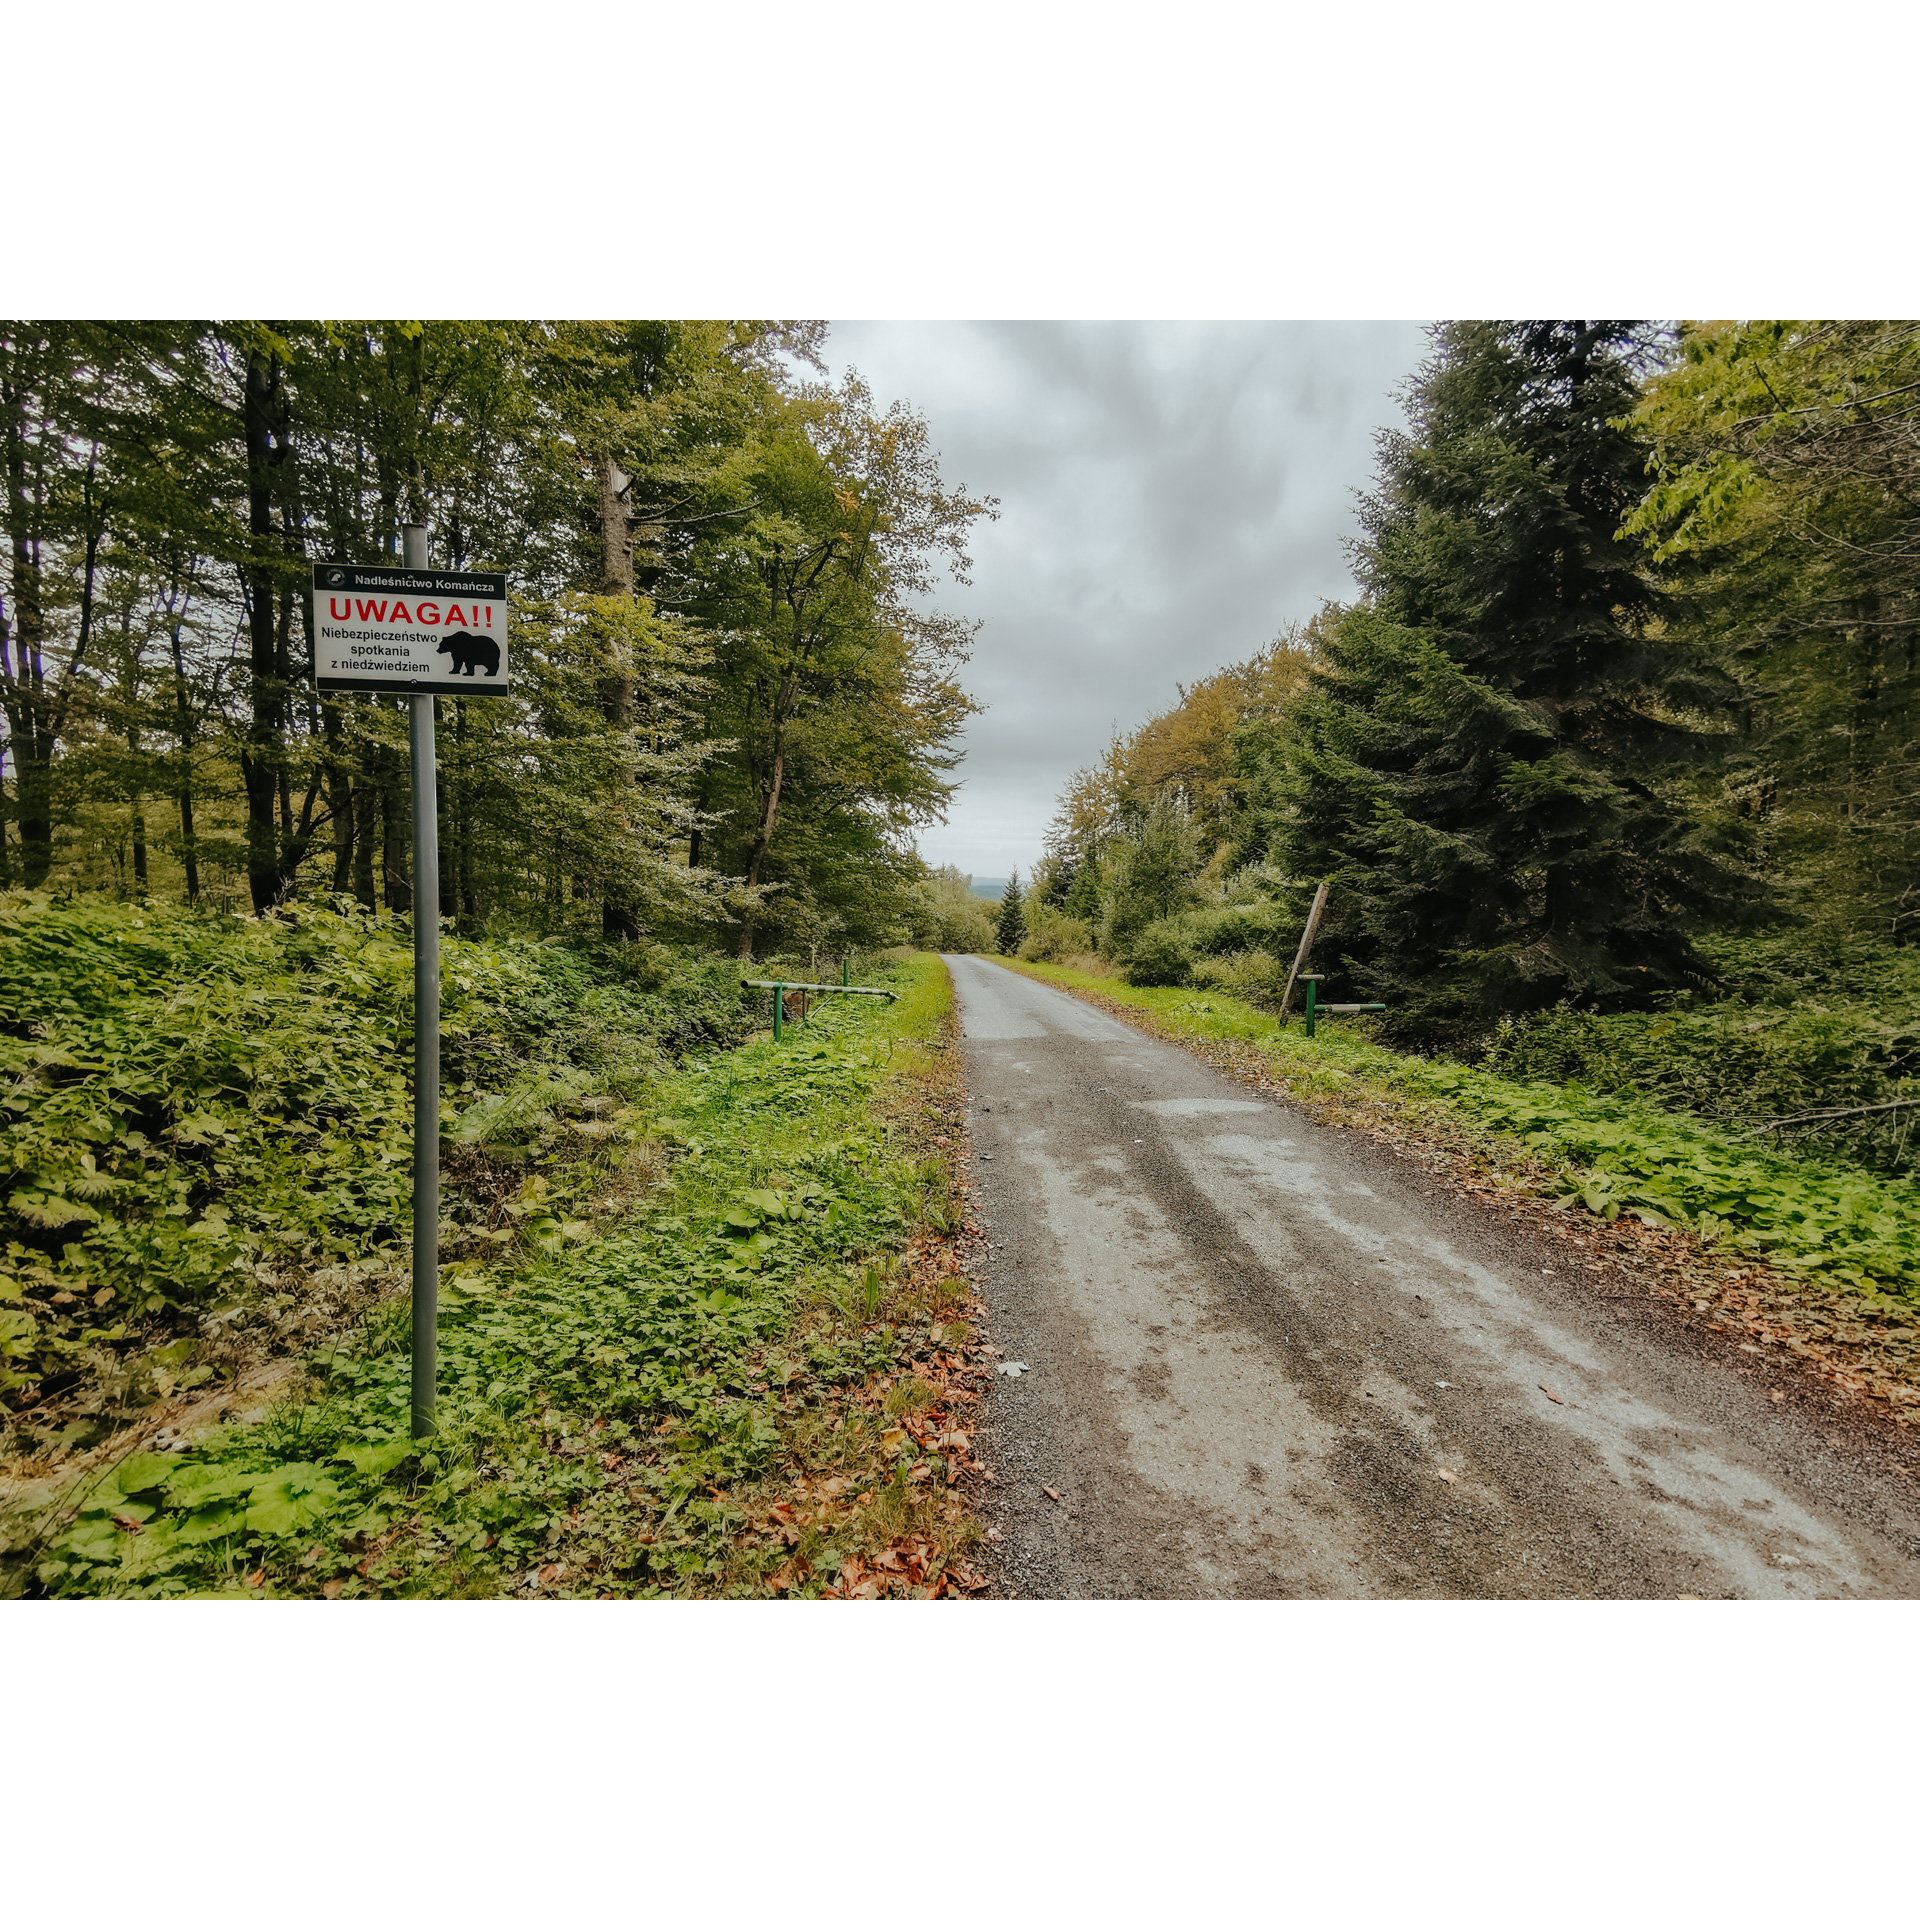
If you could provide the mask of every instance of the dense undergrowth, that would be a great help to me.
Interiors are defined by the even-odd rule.
[[[1915,1172],[1911,1133],[1920,1108],[1893,1104],[1920,1098],[1920,951],[1809,932],[1768,938],[1718,939],[1702,943],[1723,982],[1718,995],[1673,994],[1657,1012],[1600,1014],[1565,1008],[1504,1025],[1480,1063],[1515,1080],[1578,1083],[1595,1094],[1639,1096],[1664,1108],[1765,1132],[1769,1152],[1782,1159],[1857,1167],[1907,1186]]]
[[[910,1231],[950,1235],[961,1225],[947,1164],[904,1157],[873,1108],[896,1048],[910,1055],[943,1014],[946,983],[937,963],[908,963],[896,974],[900,1005],[833,1002],[779,1049],[765,1038],[660,1072],[630,1110],[626,1134],[639,1145],[560,1199],[552,1183],[487,1259],[452,1265],[440,1322],[440,1429],[430,1445],[407,1438],[409,1317],[404,1299],[378,1306],[342,1339],[308,1353],[304,1377],[256,1422],[227,1423],[181,1451],[145,1446],[77,1482],[51,1483],[15,1501],[7,1541],[15,1589],[61,1595],[233,1592],[418,1595],[509,1591],[704,1592],[821,1591],[850,1554],[909,1523],[918,1450],[895,1426],[898,1406],[835,1420],[834,1445],[888,1461],[840,1541],[816,1539],[798,1562],[786,1524],[754,1526],[742,1491],[799,1447],[817,1457],[823,1437],[799,1432],[836,1393],[966,1343],[964,1279],[915,1289],[896,1253]]]
[[[410,1187],[412,958],[407,924],[353,910],[299,909],[273,921],[15,894],[0,899],[0,1099],[7,1125],[0,1157],[0,1397],[9,1454],[86,1447],[131,1411],[275,1353],[295,1350],[366,1308],[404,1263]],[[674,1058],[739,1039],[749,1022],[733,964],[677,958],[664,951],[446,939],[443,948],[443,1118],[449,1161],[443,1243],[455,1257],[481,1257],[512,1234],[550,1231],[562,1200],[635,1140],[633,1102]]]
[[[1920,1191],[1839,1159],[1811,1159],[1707,1119],[1666,1109],[1627,1079],[1610,1091],[1567,1080],[1514,1079],[1515,1059],[1529,1041],[1545,1045],[1540,1026],[1511,1041],[1503,1071],[1399,1053],[1376,1042],[1365,1023],[1324,1023],[1311,1041],[1298,1020],[1283,1029],[1276,1017],[1232,996],[1177,987],[1142,987],[1035,963],[1035,976],[1141,1007],[1194,1038],[1253,1044],[1269,1053],[1285,1082],[1310,1093],[1357,1082],[1523,1145],[1565,1199],[1610,1219],[1625,1212],[1763,1256],[1771,1267],[1819,1285],[1920,1304]],[[1723,1008],[1701,1019],[1729,1024],[1744,1017]],[[1829,1017],[1804,1008],[1797,1017],[1809,1023]]]

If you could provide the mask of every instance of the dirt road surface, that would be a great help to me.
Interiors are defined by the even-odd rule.
[[[1763,1377],[1678,1336],[1670,1312],[1627,1276],[1557,1271],[1566,1249],[1523,1221],[1505,1222],[1365,1137],[1320,1126],[1069,996],[976,957],[952,957],[969,1085],[975,1186],[989,1237],[979,1272],[1001,1365],[983,1430],[983,1517],[1005,1536],[988,1557],[997,1592],[1020,1597],[1432,1597],[1847,1598],[1920,1596],[1920,1484],[1888,1463],[1906,1440],[1831,1424],[1818,1397],[1776,1404]]]

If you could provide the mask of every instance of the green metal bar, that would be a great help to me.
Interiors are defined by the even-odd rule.
[[[773,1037],[776,1044],[781,1042],[783,1032],[784,1012],[784,985],[777,982],[774,986],[773,1015]]]
[[[844,989],[850,984],[850,956],[843,955],[842,980],[841,984]]]
[[[838,992],[860,997],[882,997],[897,1001],[898,995],[890,990],[815,983],[780,983],[764,980],[748,980],[741,983],[743,988],[758,988],[767,989],[782,985],[791,986],[810,993],[831,993]]]
[[[1316,1025],[1316,1002],[1317,980],[1309,978],[1307,983],[1305,1017],[1306,1023],[1306,1036],[1310,1039],[1314,1037]]]

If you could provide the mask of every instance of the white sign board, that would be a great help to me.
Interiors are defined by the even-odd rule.
[[[417,571],[322,561],[314,567],[313,610],[316,685],[321,689],[476,695],[503,695],[509,688],[507,576],[503,573]]]

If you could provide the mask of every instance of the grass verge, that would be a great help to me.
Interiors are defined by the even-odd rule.
[[[1506,1207],[1532,1211],[1555,1232],[1638,1272],[1652,1285],[1698,1310],[1720,1332],[1801,1354],[1841,1389],[1877,1400],[1906,1424],[1920,1424],[1920,1209],[1864,1172],[1809,1166],[1629,1097],[1593,1094],[1576,1084],[1521,1083],[1455,1064],[1400,1055],[1372,1042],[1360,1024],[1325,1023],[1314,1038],[1232,997],[1180,988],[1143,988],[1054,965],[1003,960],[999,963],[1100,1005],[1143,1030],[1193,1050],[1237,1079],[1287,1099],[1322,1123],[1358,1127],[1446,1175],[1455,1187]]]
[[[939,960],[912,956],[872,982],[898,988],[898,1004],[832,1001],[776,1048],[767,1035],[663,1074],[640,1103],[632,1152],[560,1206],[550,1191],[502,1203],[512,1239],[450,1275],[440,1325],[440,1431],[429,1445],[406,1437],[408,1318],[404,1302],[377,1307],[337,1344],[309,1354],[295,1388],[268,1408],[179,1449],[141,1447],[80,1481],[27,1490],[0,1537],[16,1593],[153,1596],[216,1592],[284,1596],[958,1594],[979,1588],[963,1557],[975,1536],[964,1489],[978,1354],[955,1139],[960,1115],[948,980]]]

